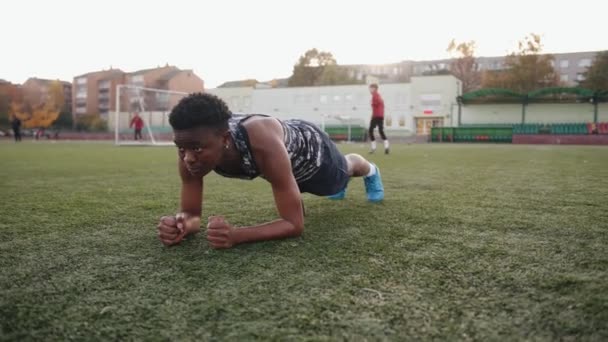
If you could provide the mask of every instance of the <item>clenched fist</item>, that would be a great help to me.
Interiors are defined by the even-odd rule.
[[[216,249],[223,249],[230,248],[235,245],[234,237],[234,233],[235,229],[221,216],[213,216],[209,218],[207,229],[207,239],[212,247]]]
[[[179,213],[174,216],[162,216],[157,227],[158,229],[158,234],[159,238],[164,245],[169,246],[177,244],[181,242],[185,236],[195,234],[200,231],[200,217],[190,215],[186,213]]]

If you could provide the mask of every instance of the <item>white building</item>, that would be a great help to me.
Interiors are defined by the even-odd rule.
[[[283,119],[296,118],[307,120],[322,126],[326,124],[346,123],[346,122],[367,127],[371,114],[371,98],[367,85],[347,85],[343,86],[301,87],[259,89],[251,87],[209,89],[208,92],[216,95],[224,100],[233,112],[267,114]],[[432,126],[449,126],[455,124],[456,106],[456,97],[461,93],[461,81],[450,75],[413,77],[410,83],[380,84],[379,91],[385,101],[385,126],[387,130],[408,133],[428,134]]]

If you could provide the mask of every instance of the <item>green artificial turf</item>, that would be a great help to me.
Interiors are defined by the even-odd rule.
[[[0,142],[0,319],[2,340],[406,340],[607,340],[608,332],[608,148],[492,145],[394,145],[391,155],[376,154],[370,157],[381,169],[387,196],[382,204],[366,203],[362,179],[351,180],[346,200],[337,202],[305,194],[306,226],[302,238],[237,246],[230,250],[214,251],[207,245],[204,232],[176,247],[164,248],[156,238],[156,225],[160,216],[175,213],[179,206],[175,148],[121,147],[97,143],[16,143]],[[250,182],[211,176],[206,178],[204,216],[222,214],[234,225],[256,224],[277,218],[269,185],[262,180]],[[341,145],[342,151],[366,154],[366,145]]]

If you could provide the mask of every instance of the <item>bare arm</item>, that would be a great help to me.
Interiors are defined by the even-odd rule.
[[[279,122],[273,119],[266,119],[250,123],[247,127],[255,160],[259,170],[271,184],[276,205],[280,219],[258,225],[239,228],[234,231],[234,243],[239,243],[295,237],[301,235],[304,225],[304,220],[299,189],[292,172],[291,163],[283,141],[283,129]]]

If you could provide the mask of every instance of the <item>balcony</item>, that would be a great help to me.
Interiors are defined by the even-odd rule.
[[[109,111],[110,107],[111,106],[107,103],[99,103],[98,108],[100,112],[105,112]]]
[[[106,80],[98,82],[98,87],[101,91],[103,89],[105,90],[109,89],[111,85],[111,82]]]

